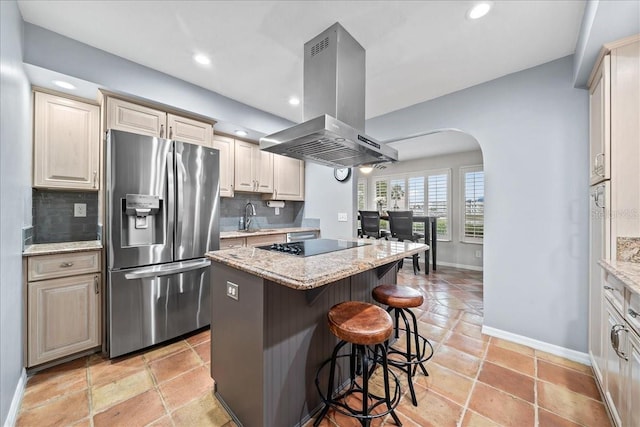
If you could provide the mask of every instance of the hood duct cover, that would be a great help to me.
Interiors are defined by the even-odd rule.
[[[260,139],[260,148],[274,153],[339,168],[393,161],[397,161],[397,151],[363,134],[365,118],[365,50],[340,24],[336,23],[304,45],[304,82],[303,123]]]

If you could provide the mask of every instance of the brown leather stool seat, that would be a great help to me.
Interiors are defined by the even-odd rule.
[[[375,300],[380,303],[395,308],[413,308],[421,306],[424,301],[423,295],[417,290],[407,286],[387,285],[380,285],[373,289],[372,295]]]
[[[402,425],[394,410],[400,399],[400,384],[395,374],[388,369],[387,350],[388,340],[393,332],[393,320],[387,311],[373,304],[355,301],[348,301],[334,305],[327,314],[329,330],[340,340],[334,348],[331,358],[324,362],[319,369],[315,379],[316,387],[325,405],[314,422],[314,426],[318,426],[331,407],[344,415],[358,419],[363,426],[369,426],[372,419],[383,417],[390,413],[397,426]],[[381,366],[384,385],[384,396],[377,395],[369,391],[369,379],[376,369],[378,362]],[[349,357],[348,370],[350,378],[346,388],[336,390],[335,383],[339,387],[346,382],[340,378],[335,379],[338,358]],[[324,367],[329,364],[330,370],[326,394],[321,390],[320,379]],[[346,354],[337,354],[349,343],[352,350]],[[391,397],[389,380],[390,374],[394,381],[394,393]],[[346,398],[355,393],[360,395],[357,399]],[[362,381],[355,381],[358,375],[362,376]],[[375,409],[384,404],[386,409]],[[354,405],[361,405],[357,409]]]
[[[388,360],[389,364],[400,369],[406,373],[408,378],[408,383],[413,405],[417,407],[417,400],[413,385],[413,378],[419,366],[424,375],[429,376],[424,364],[433,354],[433,347],[427,339],[419,334],[416,316],[411,309],[421,306],[424,302],[424,298],[421,292],[411,287],[399,285],[381,285],[373,288],[372,295],[375,301],[388,306],[387,312],[393,313],[395,318],[394,327],[396,340],[398,339],[400,330],[405,332],[405,348],[397,348],[392,345],[388,349],[388,355],[399,355],[400,358],[393,357]],[[405,327],[400,329],[400,317],[403,321]],[[427,355],[427,348],[431,349]],[[412,322],[408,321],[410,316]]]
[[[353,301],[348,301],[336,305],[330,309],[327,316],[330,331],[340,339],[354,344],[371,345],[382,343],[390,337],[393,331],[393,321],[389,314],[383,309],[377,306],[368,303]]]

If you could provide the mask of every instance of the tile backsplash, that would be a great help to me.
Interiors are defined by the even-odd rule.
[[[253,224],[256,228],[268,228],[299,227],[302,223],[304,206],[304,202],[300,201],[285,201],[285,207],[279,209],[279,215],[275,215],[275,208],[266,207],[266,201],[262,200],[259,195],[248,193],[236,193],[233,198],[221,198],[220,221],[220,231],[231,231],[239,229],[239,218],[244,216],[245,207],[248,202],[253,203],[256,209],[256,216],[252,218]]]
[[[623,261],[640,263],[640,238],[636,237],[617,237],[617,261]]]
[[[55,191],[32,189],[33,205],[33,243],[52,243],[73,241],[96,240],[99,234],[98,225],[98,192],[83,192]],[[76,203],[86,204],[86,217],[74,217],[74,207]]]

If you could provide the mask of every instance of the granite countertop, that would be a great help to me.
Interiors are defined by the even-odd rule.
[[[63,253],[80,252],[90,250],[99,250],[103,248],[102,241],[94,240],[92,241],[85,241],[65,242],[57,243],[33,244],[25,248],[23,252],[23,256],[47,255]]]
[[[601,260],[599,263],[603,268],[622,282],[634,293],[640,294],[640,263],[610,260],[611,261]]]
[[[253,232],[246,232],[238,230],[232,231],[224,231],[220,232],[220,239],[239,238],[243,238],[253,236],[266,235],[283,234],[293,232],[297,232],[320,231],[320,228],[308,227],[290,227],[288,228],[273,228],[261,229],[257,231]]]
[[[367,245],[308,257],[302,257],[250,247],[236,248],[210,252],[205,255],[210,259],[291,288],[303,290],[312,289],[401,259],[405,257],[428,249],[427,245],[417,243],[362,239],[357,241],[368,243]]]

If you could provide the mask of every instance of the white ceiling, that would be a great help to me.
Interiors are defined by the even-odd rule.
[[[480,150],[481,148],[477,140],[472,136],[465,132],[455,129],[440,129],[421,135],[414,136],[400,140],[389,142],[388,145],[398,150],[398,160],[401,161],[414,159],[418,158],[440,156],[441,155]]]
[[[475,22],[464,18],[473,1],[66,1],[46,1],[24,0],[18,2],[25,21],[29,22],[216,92],[257,108],[297,122],[302,120],[301,106],[293,107],[286,102],[291,95],[302,97],[303,44],[335,22],[340,22],[367,51],[366,116],[370,118],[440,96],[574,53],[585,4],[583,0],[494,1],[493,10],[485,17]],[[207,67],[196,65],[191,56],[197,52],[209,54],[214,61]]]

